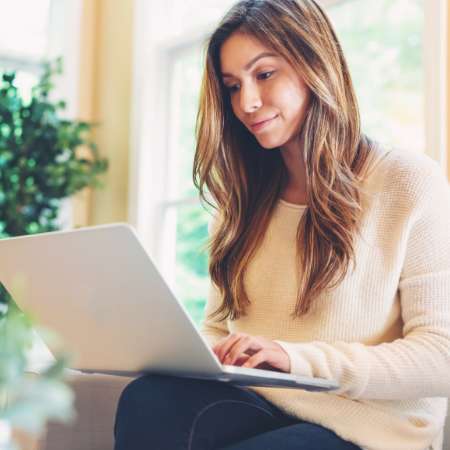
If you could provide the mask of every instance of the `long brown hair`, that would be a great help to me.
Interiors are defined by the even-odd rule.
[[[217,210],[214,228],[209,243],[209,270],[211,279],[222,295],[222,305],[212,315],[235,320],[245,313],[249,300],[244,288],[244,275],[248,264],[261,242],[273,211],[287,179],[287,171],[279,151],[269,151],[262,148],[254,137],[234,115],[228,93],[222,81],[220,66],[220,48],[227,38],[236,31],[250,35],[286,59],[303,78],[311,93],[309,106],[300,133],[299,154],[303,157],[306,169],[307,198],[308,208],[300,220],[297,232],[297,250],[300,281],[297,301],[293,317],[304,315],[308,312],[314,299],[325,289],[332,289],[342,281],[354,259],[354,236],[359,230],[362,205],[360,186],[374,143],[361,132],[357,101],[346,61],[333,28],[325,13],[314,0],[242,0],[231,8],[207,42],[205,68],[202,83],[196,129],[197,143],[193,170],[194,182],[199,191],[201,199]]]

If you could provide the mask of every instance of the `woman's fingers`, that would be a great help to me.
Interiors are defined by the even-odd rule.
[[[248,354],[250,350],[254,349],[255,341],[253,337],[249,336],[243,336],[233,344],[230,348],[223,361],[224,364],[234,365],[240,355],[247,353]]]
[[[220,341],[213,347],[213,351],[214,351],[221,362],[223,363],[225,357],[229,351],[230,349],[243,335],[235,333],[231,333],[231,334],[227,336]]]
[[[234,365],[237,366],[241,366],[247,362],[250,357],[250,355],[244,354],[240,356],[239,356],[235,362]]]
[[[233,365],[255,368],[267,368],[269,367],[286,372],[290,372],[290,363],[289,356],[280,345],[260,336],[254,336],[243,333],[232,333],[217,343],[213,348],[213,350],[222,364]]]
[[[262,350],[256,353],[250,357],[248,359],[243,365],[245,367],[254,368],[261,365],[265,365],[268,364],[273,367],[277,367],[276,365],[276,361],[275,361],[270,357],[272,356],[271,352],[265,349],[262,349]]]
[[[288,373],[290,372],[290,362],[289,358],[287,354],[284,350],[280,348],[268,349],[265,348],[260,350],[260,351],[249,357],[247,361],[243,365],[243,367],[254,368],[262,368],[268,365],[278,370]]]

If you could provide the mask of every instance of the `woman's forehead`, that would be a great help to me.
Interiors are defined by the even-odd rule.
[[[222,45],[220,51],[220,62],[222,75],[232,74],[237,71],[249,70],[254,63],[261,58],[268,57],[277,58],[281,56],[254,37],[243,33],[233,33]]]

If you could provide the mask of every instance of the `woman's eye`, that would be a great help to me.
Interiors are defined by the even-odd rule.
[[[268,72],[263,72],[259,74],[258,74],[257,78],[262,80],[270,78],[274,72],[275,71],[266,71]]]
[[[275,71],[266,71],[268,72],[263,72],[258,74],[257,77],[258,80],[264,80],[269,78],[273,75]],[[236,92],[240,89],[240,85],[238,84],[232,84],[234,85],[230,85],[226,86],[227,91],[228,90],[230,94],[232,94]]]

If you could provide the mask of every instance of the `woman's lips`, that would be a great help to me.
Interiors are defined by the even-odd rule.
[[[272,121],[278,117],[278,115],[275,116],[266,120],[261,121],[251,125],[251,130],[255,132],[261,130],[271,123]]]

